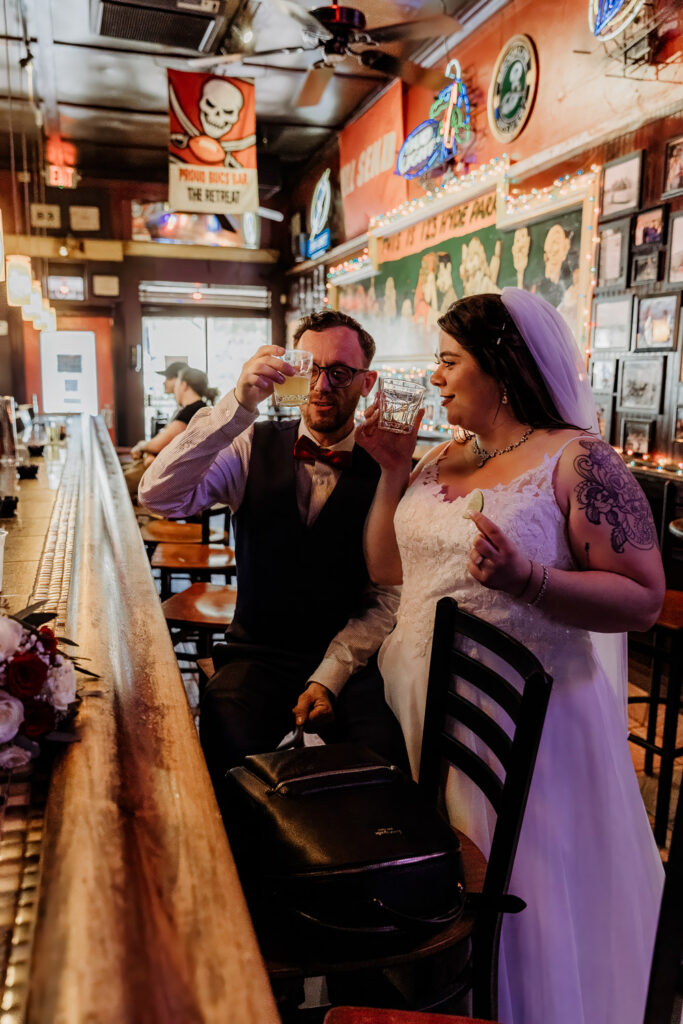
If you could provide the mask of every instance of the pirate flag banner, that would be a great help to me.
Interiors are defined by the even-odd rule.
[[[258,188],[256,162],[256,130],[254,85],[248,82],[211,75],[168,70],[170,127],[169,158],[169,205],[178,212],[240,213],[258,209]]]

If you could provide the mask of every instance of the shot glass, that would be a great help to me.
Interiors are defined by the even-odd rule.
[[[4,553],[5,541],[8,534],[7,530],[0,528],[0,592],[2,589],[3,568],[4,558]]]
[[[291,406],[301,406],[307,403],[310,389],[310,379],[312,370],[313,354],[308,351],[297,348],[295,349],[287,349],[282,357],[283,361],[289,364],[296,370],[296,374],[292,376],[287,376],[283,382],[274,386],[274,392],[280,405]]]
[[[420,407],[426,388],[422,385],[412,381],[399,378],[387,378],[381,377],[379,381],[379,428],[385,430],[397,433],[409,433],[413,426],[416,415]]]

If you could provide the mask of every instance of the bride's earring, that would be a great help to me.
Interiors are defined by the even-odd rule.
[[[501,404],[508,404],[508,398],[507,391],[505,387],[503,387],[502,395],[501,400]]]

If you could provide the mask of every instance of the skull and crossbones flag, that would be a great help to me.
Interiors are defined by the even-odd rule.
[[[258,207],[255,100],[253,83],[211,75],[168,70],[170,130],[169,155],[169,204],[177,212],[236,213],[255,211]]]

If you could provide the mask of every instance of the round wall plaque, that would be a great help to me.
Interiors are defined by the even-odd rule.
[[[494,136],[501,141],[506,142],[513,139],[521,133],[531,112],[535,98],[538,78],[536,52],[532,40],[524,35],[516,35],[507,42],[499,54],[495,64],[488,99],[488,118]]]

